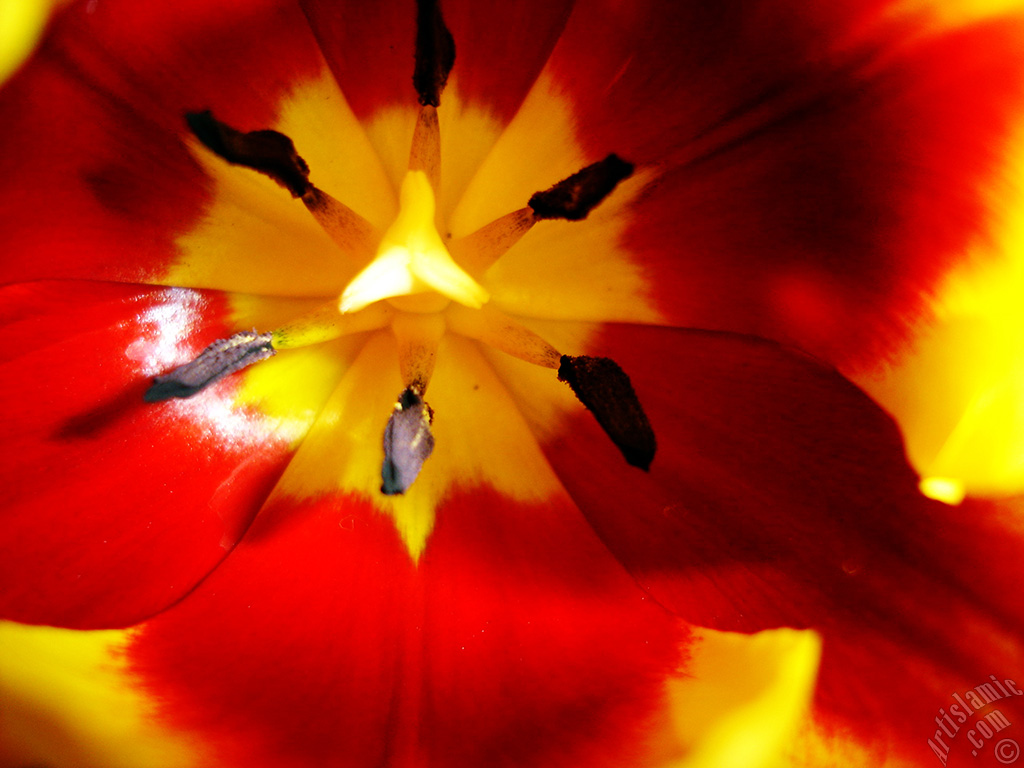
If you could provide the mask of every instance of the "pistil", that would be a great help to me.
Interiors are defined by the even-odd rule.
[[[377,257],[343,289],[338,308],[344,313],[357,311],[375,301],[428,294],[424,300],[394,302],[398,307],[415,311],[437,311],[447,304],[447,299],[475,308],[482,306],[489,298],[489,293],[452,259],[436,228],[434,192],[425,173],[420,170],[409,170],[401,187],[399,214],[382,239]]]

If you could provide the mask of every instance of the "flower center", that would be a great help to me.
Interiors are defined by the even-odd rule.
[[[421,170],[410,170],[403,181],[400,193],[400,210],[395,220],[384,234],[375,259],[349,283],[340,297],[339,308],[342,313],[355,312],[381,299],[386,299],[395,307],[403,311],[421,313],[442,311],[451,300],[476,310],[489,300],[489,292],[454,261],[435,226],[435,201],[434,192],[425,172]]]
[[[535,333],[489,303],[490,293],[481,280],[485,272],[535,224],[546,219],[582,220],[634,169],[613,154],[529,198],[527,206],[500,218],[469,235],[446,244],[437,227],[435,193],[440,187],[440,134],[436,107],[454,59],[454,47],[435,4],[423,3],[433,11],[420,14],[414,79],[421,105],[412,140],[408,168],[401,184],[398,214],[383,233],[339,201],[309,182],[309,168],[288,137],[274,130],[240,131],[216,120],[209,111],[185,116],[194,135],[210,150],[223,159],[267,175],[297,197],[358,270],[338,297],[270,332],[245,331],[211,345],[190,362],[156,379],[145,398],[153,403],[173,397],[190,397],[227,375],[283,351],[375,329],[390,328],[396,342],[403,390],[399,393],[383,434],[382,494],[403,494],[409,489],[433,451],[432,410],[425,399],[441,340],[447,331],[472,339],[535,365],[555,370],[597,420],[630,464],[646,469],[655,455],[655,436],[624,371],[608,358],[564,355]]]

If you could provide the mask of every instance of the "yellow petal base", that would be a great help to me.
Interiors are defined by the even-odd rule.
[[[785,629],[772,630],[750,635],[701,629],[696,636],[693,655],[684,678],[671,681],[669,687],[672,722],[687,757],[669,764],[675,768],[757,768],[780,765],[802,723],[814,690],[821,650],[821,638],[813,631]]]
[[[1001,496],[1024,492],[1024,302],[1024,177],[1024,128],[1022,124],[1007,158],[1007,179],[989,194],[996,221],[993,242],[977,245],[974,258],[950,276],[934,302],[934,318],[897,360],[881,371],[865,371],[852,378],[896,418],[903,431],[911,464],[926,478],[921,489],[934,498],[955,503],[963,494]]]
[[[130,635],[126,630],[79,631],[0,622],[0,766],[58,766],[62,768],[179,768],[207,763],[198,744],[180,734],[161,729],[152,718],[152,705],[132,686],[120,653]]]

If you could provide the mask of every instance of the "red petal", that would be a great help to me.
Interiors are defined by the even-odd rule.
[[[0,291],[4,345],[0,361],[0,393],[8,407],[0,432],[5,472],[0,529],[0,615],[10,619],[75,627],[126,626],[158,611],[187,594],[229,551],[264,500],[289,455],[289,446],[265,419],[231,406],[231,381],[188,401],[146,405],[141,397],[151,381],[152,365],[167,365],[167,353],[183,359],[217,337],[229,335],[221,296],[181,290],[78,282],[14,285]]]
[[[927,509],[902,515],[892,527],[902,528],[904,542],[881,536],[873,542],[878,566],[851,574],[869,598],[853,602],[822,623],[826,636],[814,717],[825,736],[842,740],[852,738],[869,750],[867,758],[873,765],[886,763],[924,765],[983,766],[1005,766],[1016,744],[1000,744],[1004,739],[1020,739],[1019,732],[991,727],[1004,717],[1011,725],[1024,721],[1021,674],[1024,657],[1021,645],[1024,605],[1016,585],[1020,583],[1020,553],[1024,547],[1019,524],[1023,499],[995,503],[969,500],[958,508],[929,502]],[[815,762],[832,764],[833,759],[819,757]]]
[[[571,97],[582,144],[594,160],[612,151],[633,162],[653,165],[662,175],[638,204],[627,244],[650,277],[664,313],[674,324],[754,333],[791,342],[837,362],[877,353],[901,338],[908,322],[924,309],[923,298],[989,224],[983,188],[1000,182],[1001,151],[1024,104],[1024,30],[1019,19],[1005,19],[941,34],[927,34],[910,22],[879,21],[880,2],[808,3],[775,1],[768,3],[589,3],[578,6],[546,70]]]
[[[0,144],[17,150],[4,152],[0,193],[0,248],[7,255],[0,270],[0,283],[56,277],[152,282],[175,257],[174,239],[199,215],[206,198],[205,180],[185,147],[184,112],[210,108],[224,121],[248,130],[270,125],[281,97],[299,81],[315,76],[324,66],[303,14],[292,3],[191,1],[165,6],[116,1],[75,4],[59,17],[33,60],[0,91]]]
[[[638,752],[637,729],[662,701],[664,677],[676,668],[685,631],[675,619],[651,603],[607,553],[577,511],[563,499],[540,505],[518,504],[490,491],[458,492],[438,510],[438,524],[422,559],[414,565],[389,519],[363,500],[333,496],[316,502],[271,504],[229,560],[185,602],[149,623],[129,652],[134,668],[167,703],[163,713],[175,724],[211,738],[225,764],[261,766],[486,765],[500,756],[502,765],[620,765]]]
[[[694,139],[774,97],[778,90],[801,85],[803,80],[819,78],[838,63],[835,58],[847,47],[858,28],[876,16],[887,0],[850,0],[811,7],[793,0],[749,3],[732,0],[712,5],[654,0],[624,4],[606,0],[577,5],[548,64],[547,72],[566,88],[575,105],[582,137],[597,155],[615,151],[636,162],[665,162],[669,153],[683,152]]]
[[[657,600],[696,624],[745,632],[783,625],[818,628],[825,636],[825,651],[818,705],[827,722],[856,726],[859,738],[903,740],[903,747],[928,748],[901,723],[926,729],[950,692],[986,682],[990,673],[1018,674],[1024,605],[1009,593],[1019,581],[1019,557],[998,562],[985,572],[989,557],[1014,550],[1019,541],[993,549],[995,524],[976,529],[978,518],[925,499],[916,490],[916,478],[905,463],[899,434],[890,419],[853,385],[811,359],[754,338],[704,332],[612,327],[592,351],[615,358],[629,374],[659,438],[659,451],[649,475],[626,466],[591,418],[581,418],[545,450],[564,485],[606,544]]]

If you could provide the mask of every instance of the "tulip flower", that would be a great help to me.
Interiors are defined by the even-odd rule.
[[[911,338],[934,293],[994,226],[987,191],[1000,183],[1024,101],[1024,20],[1010,9],[952,20],[919,3],[698,2],[183,2],[167,7],[90,0],[59,11],[35,55],[0,89],[2,386],[6,402],[0,572],[0,753],[8,765],[331,766],[921,764],[1008,760],[1021,707],[1023,604],[1015,592],[1021,539],[1005,503],[971,498],[954,508],[921,494],[895,422],[839,370],[866,378]]]

